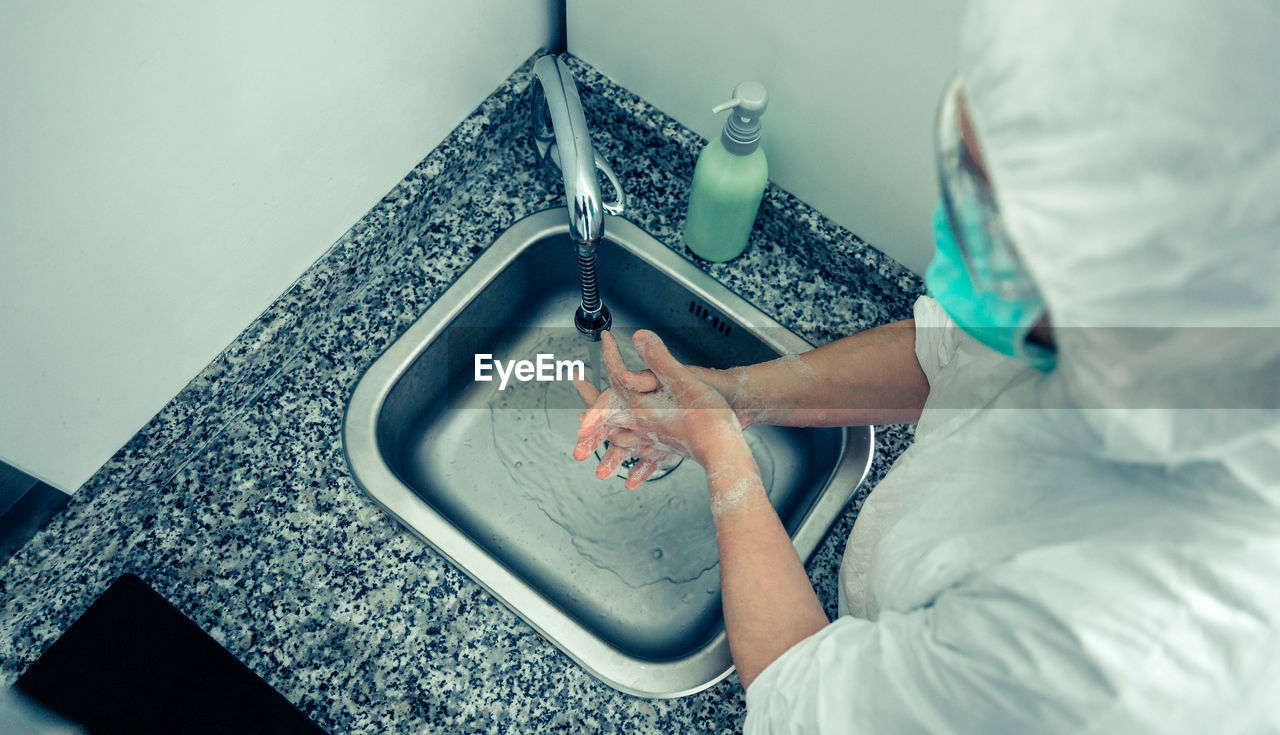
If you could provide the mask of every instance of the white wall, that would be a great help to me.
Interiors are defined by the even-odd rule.
[[[771,179],[913,270],[921,272],[932,254],[931,215],[938,196],[932,154],[932,121],[937,100],[956,64],[962,2],[936,0],[896,3],[867,0],[807,0],[803,2],[720,0],[568,0],[568,50],[705,137],[718,136],[724,120],[709,113],[742,80],[755,79],[765,84],[772,100],[764,119],[764,146],[769,159]]]
[[[296,0],[202,3],[161,0],[66,0],[55,3],[14,0],[0,3],[0,382],[0,458],[66,491],[75,490],[527,57],[553,40],[555,0],[478,0],[471,2]]]

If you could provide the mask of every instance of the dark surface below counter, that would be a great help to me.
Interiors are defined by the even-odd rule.
[[[119,577],[19,679],[15,687],[30,700],[97,735],[148,733],[220,734],[323,735],[323,731],[298,712],[291,704],[133,574]]]

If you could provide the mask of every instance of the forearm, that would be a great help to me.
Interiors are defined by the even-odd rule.
[[[904,320],[851,335],[803,354],[729,370],[694,369],[698,376],[723,394],[735,411],[752,423],[795,426],[843,426],[916,422],[929,392],[928,381],[916,358],[914,320]]]
[[[710,456],[701,459],[706,469],[718,543],[725,624],[733,660],[744,689],[772,662],[792,646],[829,624],[792,542],[765,493],[755,462],[744,441],[726,443]]]

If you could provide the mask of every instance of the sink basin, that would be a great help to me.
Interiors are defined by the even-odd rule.
[[[574,246],[570,243],[565,209],[531,215],[508,230],[367,370],[351,396],[342,432],[348,461],[357,483],[385,510],[510,608],[587,671],[616,689],[644,697],[676,697],[705,689],[733,671],[721,610],[719,569],[704,472],[689,460],[631,492],[620,479],[596,480],[593,462],[576,462],[570,457],[581,403],[567,380],[511,379],[502,387],[496,370],[485,371],[494,380],[476,381],[477,354],[505,361],[553,354],[555,362],[581,360],[590,378],[591,346],[571,325],[579,297]],[[806,351],[809,345],[628,221],[611,217],[598,251],[600,288],[621,344],[640,326],[658,331],[677,358],[692,364],[724,368]],[[774,504],[802,559],[809,559],[871,466],[872,429],[751,428],[748,439]],[[643,363],[623,352],[633,368]]]

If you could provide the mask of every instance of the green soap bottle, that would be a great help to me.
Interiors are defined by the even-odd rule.
[[[698,257],[717,262],[724,262],[736,257],[745,249],[768,179],[768,165],[764,152],[759,146],[761,131],[760,117],[767,107],[767,92],[761,84],[749,81],[738,85],[733,92],[733,99],[713,108],[714,114],[732,108],[721,136],[706,145],[697,161],[691,187],[684,229],[685,242]]]

